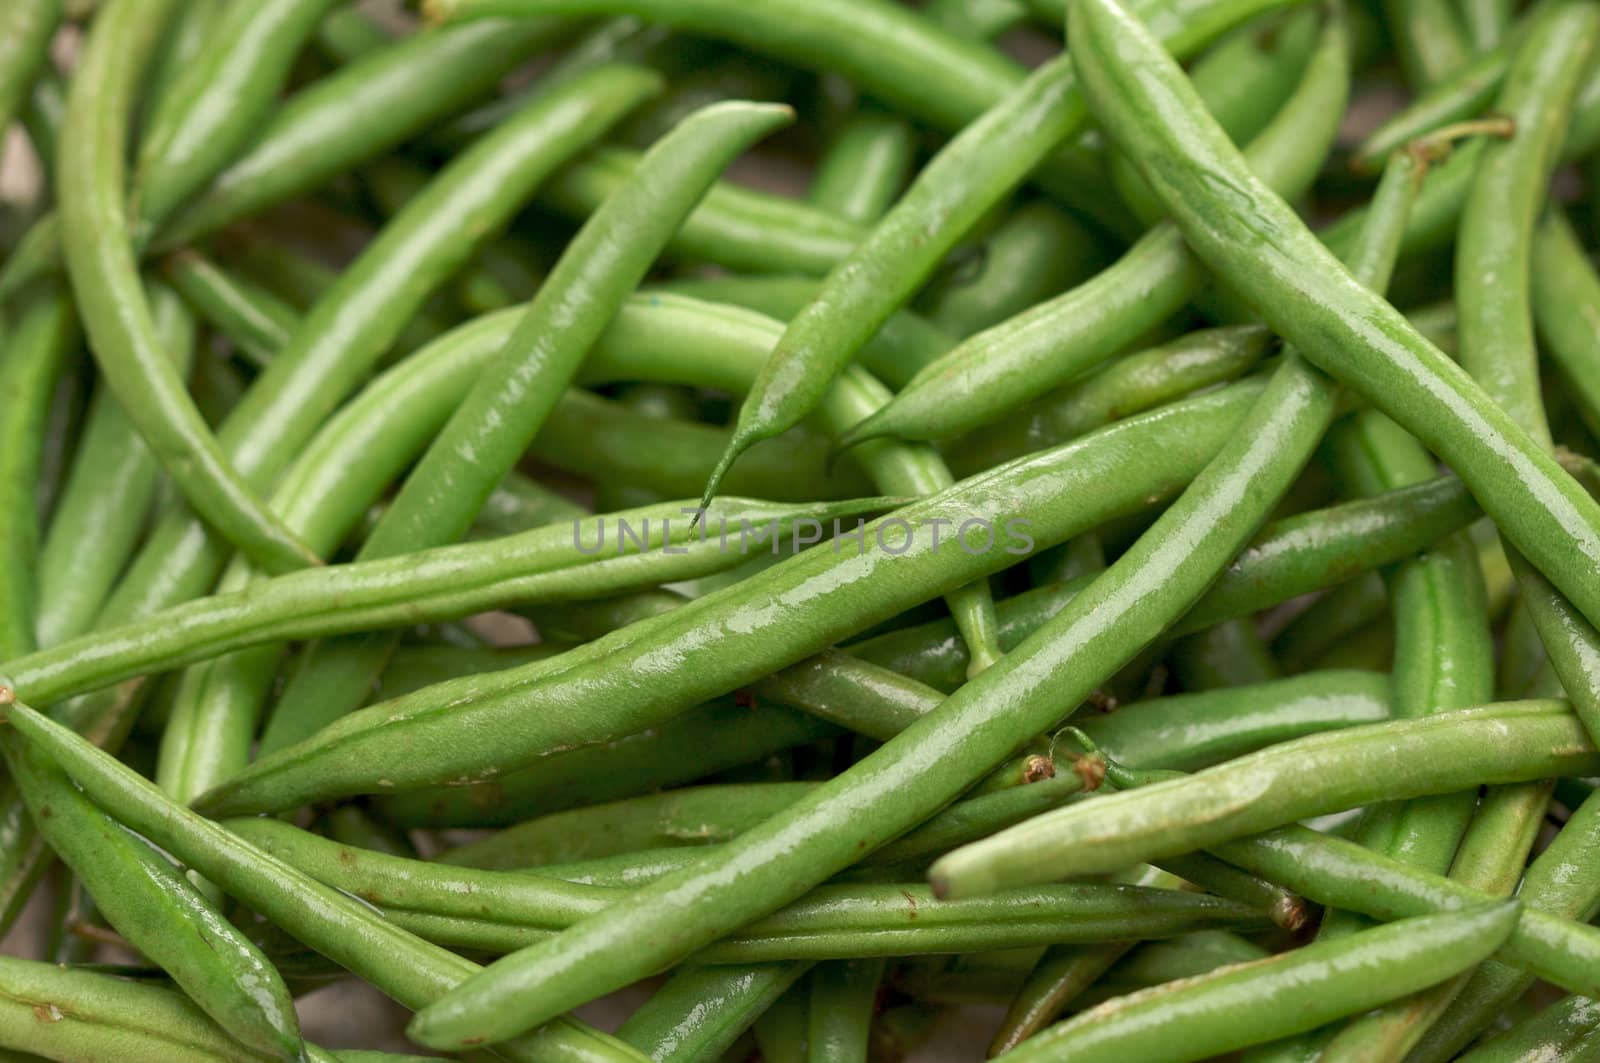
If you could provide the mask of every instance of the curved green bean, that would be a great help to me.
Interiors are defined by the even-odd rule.
[[[126,237],[124,153],[135,87],[156,38],[175,6],[166,0],[154,5],[118,0],[97,17],[69,92],[63,135],[61,169],[61,224],[63,253],[91,347],[106,385],[189,502],[210,525],[268,571],[286,571],[319,561],[269,510],[229,460],[205,424],[163,349],[140,282],[132,245]]]
[[[6,128],[22,109],[35,81],[48,65],[50,41],[61,19],[61,0],[21,0],[8,5],[0,22],[0,129]]]

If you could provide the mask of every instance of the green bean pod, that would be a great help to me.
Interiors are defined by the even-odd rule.
[[[1421,91],[1447,77],[1464,63],[1470,54],[1469,44],[1457,14],[1447,0],[1385,0],[1382,8],[1409,84]]]
[[[894,310],[905,302],[949,250],[1057,144],[1080,129],[1085,117],[1071,61],[1064,55],[1047,63],[950,141],[918,175],[913,184],[847,259],[832,270],[815,299],[793,318],[741,406],[731,444],[708,483],[703,498],[711,498],[721,477],[743,450],[794,425],[815,408],[829,384]],[[1196,17],[1184,22],[1155,4],[1168,46],[1184,55],[1207,42],[1221,27]]]
[[[1491,954],[1514,926],[1518,905],[1504,902],[1454,913],[1416,917],[1331,942],[1317,944],[1113,1000],[1031,1038],[1008,1054],[1019,1063],[1044,1060],[1053,1063],[1114,1057],[1148,1060],[1152,1063],[1201,1059],[1313,1028],[1437,983]],[[1383,979],[1370,977],[1375,968],[1384,971]]]
[[[168,973],[195,1003],[240,1042],[273,1058],[292,1061],[305,1059],[292,999],[273,965],[165,859],[91,803],[53,763],[12,731],[0,736],[0,747],[44,839],[83,882],[104,917],[130,944]]]
[[[1600,280],[1572,229],[1557,209],[1553,207],[1539,225],[1534,239],[1532,265],[1532,304],[1539,336],[1545,341],[1545,350],[1555,362],[1587,425],[1600,426],[1600,340],[1596,338],[1595,322],[1600,321]]]
[[[1600,617],[1600,596],[1572,575],[1574,555],[1600,560],[1600,508],[1548,455],[1456,365],[1414,331],[1400,314],[1349,278],[1285,204],[1258,183],[1226,137],[1205,117],[1176,67],[1141,26],[1109,0],[1088,0],[1073,8],[1073,40],[1099,118],[1139,164],[1201,258],[1256,305],[1271,326],[1401,424],[1457,471],[1504,533],[1590,619]],[[1239,190],[1237,195],[1217,195],[1222,187]],[[1274,234],[1262,245],[1262,232]]]
[[[362,902],[329,888],[245,842],[227,830],[173,802],[143,778],[79,736],[13,700],[7,687],[2,711],[6,721],[65,770],[100,807],[115,806],[120,820],[284,929],[401,1002],[422,1002],[477,969],[472,962],[427,944],[381,918]],[[514,1060],[632,1061],[639,1063],[645,1058],[625,1044],[565,1016],[516,1041],[503,1043],[498,1050]]]
[[[1600,1050],[1600,1037],[1596,1034],[1600,1025],[1600,1013],[1594,1001],[1582,996],[1569,996],[1552,1004],[1508,1030],[1475,1047],[1459,1057],[1464,1063],[1510,1063],[1545,1058],[1590,1061]]]
[[[755,141],[792,120],[792,110],[782,106],[729,102],[705,108],[679,125],[642,159],[633,181],[608,200],[572,240],[509,337],[424,454],[361,549],[358,559],[384,558],[455,541],[467,532],[489,494],[520,458],[598,338],[652,264],[665,240],[731,160]],[[359,707],[397,641],[391,634],[353,638],[307,651],[280,700],[278,712],[293,718],[315,713],[320,722],[329,722]]]
[[[1596,754],[1565,702],[1529,700],[1361,726],[1278,744],[1188,777],[1117,794],[1047,814],[945,857],[929,872],[947,896],[971,896],[999,886],[1111,870],[1152,857],[1190,851],[1296,820],[1369,802],[1448,792],[1485,782],[1516,782],[1579,772]]]
[[[900,193],[912,164],[915,145],[913,131],[904,121],[870,106],[865,106],[846,122],[820,160],[808,194],[812,203],[845,219],[862,224],[873,222],[885,212]]]
[[[298,323],[298,315],[292,306],[248,279],[230,272],[197,251],[185,250],[170,255],[162,263],[162,275],[201,318],[228,338],[238,351],[258,367],[264,367],[288,341]]]
[[[246,145],[268,117],[298,52],[334,0],[276,0],[267,3],[225,6],[207,34],[203,52],[179,74],[143,136],[134,180],[136,241],[161,224],[170,213],[203,186]]]
[[[686,1063],[723,1056],[749,1027],[811,967],[804,961],[744,966],[684,966],[675,971],[671,978],[618,1027],[617,1037],[641,1050],[658,1063]]]
[[[20,0],[7,6],[0,28],[0,82],[0,129],[6,128],[22,109],[35,81],[48,65],[50,41],[61,19],[61,0]]]
[[[160,468],[111,394],[103,389],[94,396],[73,462],[42,545],[38,561],[39,598],[34,626],[39,645],[51,646],[88,631],[127,560],[133,554],[157,493]],[[162,346],[180,374],[186,375],[195,351],[195,324],[169,289],[153,284],[149,289],[150,304]]]
[[[847,441],[887,435],[919,439],[942,438],[978,427],[1109,360],[1117,351],[1172,314],[1201,289],[1206,279],[1202,264],[1187,247],[1177,225],[1164,221],[1151,229],[1113,265],[1077,287],[968,339],[916,376],[890,406],[856,428]],[[1348,36],[1342,16],[1329,18],[1296,91],[1248,150],[1249,165],[1269,186],[1294,195],[1313,179],[1332,143],[1349,91]]]
[[[808,1037],[810,1063],[852,1063],[868,1057],[871,1024],[879,986],[884,973],[885,962],[881,959],[831,961],[820,964],[811,973]]]
[[[154,5],[118,0],[97,18],[70,89],[63,135],[60,194],[63,251],[91,347],[107,387],[195,510],[215,529],[268,571],[287,571],[318,560],[267,508],[228,458],[199,415],[162,347],[139,278],[133,248],[126,235],[124,155],[135,89],[157,35],[175,6],[164,0]]]

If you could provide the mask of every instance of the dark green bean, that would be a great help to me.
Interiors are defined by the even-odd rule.
[[[1552,208],[1538,227],[1533,246],[1532,273],[1532,304],[1540,336],[1544,339],[1547,353],[1555,360],[1587,425],[1600,426],[1600,384],[1595,376],[1600,369],[1600,347],[1591,324],[1600,313],[1600,280],[1572,229],[1558,209]]]
[[[867,1058],[869,1051],[869,1034],[879,986],[884,973],[884,959],[831,960],[818,965],[811,973],[808,1042],[810,1063],[856,1063]]]
[[[1465,1063],[1509,1063],[1539,1059],[1592,1060],[1597,1050],[1597,1030],[1600,1026],[1600,1008],[1594,1001],[1582,996],[1570,996],[1547,1006],[1540,1012],[1459,1057]]]
[[[0,86],[0,129],[7,128],[22,109],[35,81],[48,66],[50,41],[61,18],[61,0],[19,0],[7,5],[0,27]]]
[[[1470,53],[1470,47],[1457,13],[1446,0],[1384,0],[1383,11],[1409,84],[1421,91],[1448,76],[1466,61]]]
[[[681,968],[620,1026],[617,1037],[645,1052],[658,1063],[686,1063],[722,1057],[745,1030],[806,972],[810,964],[799,961],[749,966],[686,966]]]

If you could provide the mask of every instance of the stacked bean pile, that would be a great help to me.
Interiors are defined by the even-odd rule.
[[[396,1060],[303,1042],[294,997],[351,974],[415,1012],[405,1032],[419,1049],[522,1061],[895,1059],[966,1024],[1014,1061],[1193,1060],[1247,1048],[1247,1060],[1600,1059],[1600,640],[1600,280],[1584,250],[1599,234],[1600,1],[1323,0],[433,0],[403,29],[333,0],[6,0],[0,12],[0,128],[14,121],[46,178],[32,203],[7,205],[0,270],[0,929],[30,905],[45,951],[0,958],[0,1051],[71,1061]],[[643,981],[620,1028],[604,1033],[573,1011]],[[765,177],[762,191],[726,171],[752,150]],[[1352,133],[1382,95],[1389,117]]]

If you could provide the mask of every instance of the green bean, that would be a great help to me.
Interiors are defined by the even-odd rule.
[[[1537,228],[1533,248],[1532,271],[1532,303],[1539,334],[1545,341],[1545,350],[1556,362],[1587,425],[1600,425],[1600,387],[1595,380],[1595,368],[1600,365],[1600,347],[1589,324],[1600,311],[1600,281],[1571,228],[1556,207],[1551,209]]]
[[[900,193],[912,164],[915,145],[912,128],[896,117],[868,106],[849,119],[828,148],[819,164],[809,192],[811,203],[850,221],[865,224],[876,220],[886,211]]]
[[[1181,638],[1173,646],[1169,661],[1181,685],[1185,690],[1203,691],[1244,686],[1268,681],[1281,675],[1280,668],[1250,619],[1234,619]]]
[[[976,268],[960,266],[955,277],[935,286],[923,297],[933,309],[929,320],[954,336],[965,337],[994,325],[1079,282],[1104,263],[1098,239],[1071,215],[1043,200],[1035,200],[1015,209],[982,243]]]
[[[925,166],[909,189],[848,257],[831,271],[815,299],[793,318],[742,404],[731,444],[708,483],[703,498],[712,497],[722,476],[743,450],[796,424],[817,405],[827,387],[889,315],[909,298],[958,240],[1060,142],[1080,129],[1085,117],[1071,61],[1063,55],[1047,63],[955,137]],[[1184,22],[1163,18],[1168,46],[1185,55],[1230,25],[1194,17]],[[1229,9],[1227,15],[1237,17],[1245,13]]]
[[[603,744],[584,747],[553,755],[534,767],[504,775],[491,784],[446,787],[398,795],[381,801],[380,809],[388,820],[406,826],[504,826],[551,812],[633,796],[657,787],[689,784],[707,774],[747,764],[785,750],[836,734],[837,728],[810,715],[760,701],[753,707],[728,698],[701,705],[658,727]]]
[[[504,74],[558,37],[564,27],[547,20],[487,20],[479,25],[447,28],[406,37],[297,93],[275,114],[249,151],[229,164],[200,196],[183,206],[159,234],[157,246],[165,249],[191,242],[230,223],[320,185],[329,178],[384,152],[409,136],[488,93]]]
[[[1057,945],[1046,950],[1015,994],[989,1048],[990,1058],[1002,1055],[1055,1020],[1073,1000],[1077,998],[1136,946],[1134,942],[1115,942],[1102,945]],[[1176,878],[1158,869],[1146,867],[1121,876],[1133,884],[1176,885]]]
[[[793,986],[776,1000],[754,1023],[753,1032],[763,1059],[769,1063],[806,1063],[809,1049],[806,1039],[809,1025],[809,987],[802,983]]]
[[[724,841],[793,803],[812,788],[808,783],[769,783],[694,787],[547,815],[503,830],[490,837],[451,850],[440,856],[440,862],[475,868],[505,870],[588,859],[662,846],[715,844]]]
[[[7,6],[3,22],[0,26],[0,60],[0,129],[6,128],[22,109],[35,81],[48,65],[49,43],[61,18],[60,0],[21,0]]]
[[[0,736],[0,747],[44,839],[80,878],[110,925],[138,950],[162,968],[216,1022],[244,1044],[271,1057],[292,1061],[304,1058],[292,1001],[278,974],[265,957],[158,854],[95,807],[55,765],[11,731]]]
[[[48,647],[88,631],[123,566],[134,551],[157,492],[159,468],[112,395],[103,389],[94,396],[72,466],[40,551],[37,566],[39,589],[35,628],[38,644]],[[148,293],[161,346],[184,375],[194,355],[194,324],[169,289],[153,284]]]
[[[1321,655],[1353,635],[1392,613],[1387,586],[1377,573],[1369,572],[1333,589],[1284,626],[1272,641],[1272,651],[1287,671],[1294,672],[1305,670]],[[1443,589],[1450,591],[1457,588],[1446,582]],[[1489,695],[1485,692],[1477,700],[1482,701]],[[1486,626],[1486,617],[1479,620]]]
[[[1514,925],[1518,907],[1514,901],[1449,913],[1407,919],[1334,942],[1321,943],[1111,1001],[1029,1039],[1010,1053],[1019,1063],[1028,1060],[1064,1061],[1114,1056],[1155,1061],[1199,1059],[1309,1029],[1431,985],[1481,960],[1495,949]],[[1373,969],[1384,970],[1383,979],[1370,977]]]
[[[927,14],[930,19],[961,35],[979,39],[988,39],[997,36],[1026,17],[1026,10],[1019,0],[935,0],[927,6]]]
[[[162,275],[195,311],[229,340],[241,353],[258,367],[264,367],[278,350],[287,343],[298,322],[298,315],[291,306],[249,280],[231,273],[198,252],[187,250],[168,256],[162,263]]]
[[[1284,203],[1261,186],[1221,132],[1206,122],[1175,65],[1159,54],[1153,38],[1112,4],[1090,0],[1072,11],[1083,31],[1070,39],[1085,42],[1080,63],[1102,122],[1129,150],[1177,220],[1197,253],[1261,310],[1270,325],[1392,417],[1459,472],[1505,535],[1543,572],[1589,617],[1600,617],[1600,601],[1570,575],[1573,555],[1600,556],[1600,510],[1528,435],[1454,364],[1419,336],[1400,315],[1349,278]],[[1226,184],[1241,193],[1224,201],[1199,173],[1227,174]],[[1100,29],[1117,38],[1115,54],[1089,46],[1084,38],[1104,41]],[[1184,161],[1158,174],[1151,162],[1156,154]],[[1143,72],[1137,83],[1121,78],[1132,62]],[[1263,257],[1255,233],[1275,233]],[[1152,108],[1161,108],[1166,126],[1147,120]]]
[[[20,117],[31,145],[40,164],[47,186],[54,187],[53,179],[56,168],[60,127],[64,118],[66,94],[65,81],[52,65],[47,64],[37,73],[32,90],[22,109]]]
[[[902,309],[891,316],[860,352],[858,362],[892,389],[903,386],[917,371],[951,347],[955,339],[918,314]],[[814,278],[777,276],[724,276],[705,278],[673,279],[660,286],[663,290],[716,302],[731,303],[786,322],[814,297],[819,283]]]
[[[924,439],[939,438],[977,427],[1097,366],[1179,308],[1201,288],[1206,278],[1201,263],[1186,247],[1178,227],[1169,222],[1155,226],[1110,267],[1079,286],[965,341],[917,376],[885,411],[854,429],[851,440],[887,435]],[[1342,17],[1329,18],[1297,89],[1271,123],[1251,144],[1250,163],[1272,187],[1295,193],[1308,186],[1333,140],[1348,92],[1348,40]]]
[[[15,687],[51,702],[136,675],[202,660],[259,643],[457,617],[550,593],[565,596],[612,593],[737,564],[742,548],[730,549],[718,538],[691,532],[686,517],[697,510],[686,500],[617,514],[608,537],[604,515],[575,525],[538,529],[521,535],[290,575],[181,605],[130,625],[107,628],[6,663]],[[731,527],[730,543],[748,529],[747,538],[783,542],[798,537],[795,521],[825,521],[886,507],[883,499],[804,508],[735,501],[708,512],[708,518]]]
[[[1118,708],[1114,713],[1086,721],[1081,727],[1099,747],[1118,760],[1139,768],[1187,770],[1213,764],[1276,742],[1345,727],[1381,722],[1389,717],[1387,678],[1371,672],[1323,672],[1264,682],[1255,686],[1167,696]]]
[[[686,966],[681,968],[620,1026],[617,1037],[647,1053],[656,1063],[692,1063],[697,1060],[721,1058],[752,1023],[805,974],[810,965],[802,961],[737,967],[723,966]]]
[[[136,233],[152,230],[236,156],[262,126],[288,75],[291,62],[326,11],[333,6],[332,0],[279,0],[267,3],[225,6],[206,36],[206,49],[177,77],[145,133],[133,182],[137,190]]]
[[[729,844],[722,855],[647,887],[639,896],[673,895],[674,924],[670,938],[647,928],[662,913],[645,902],[624,913],[605,912],[548,941],[496,962],[493,970],[424,1009],[409,1027],[412,1036],[433,1045],[507,1036],[525,1019],[559,1009],[562,998],[587,998],[630,980],[630,972],[655,966],[765,911],[848,863],[859,849],[894,836],[946,803],[1031,735],[1049,726],[1188,609],[1265,518],[1267,511],[1293,480],[1334,414],[1334,395],[1327,382],[1297,361],[1287,361],[1240,427],[1239,433],[1143,538],[1051,624],[896,738],[786,812]],[[1377,280],[1386,275],[1396,237],[1389,212],[1362,246],[1360,269]],[[494,1004],[515,999],[522,1009],[514,1020]],[[844,823],[834,812],[841,801],[855,812]],[[1005,478],[995,473],[977,483]]]
[[[869,1033],[879,986],[884,973],[884,962],[881,958],[829,961],[818,965],[811,973],[808,1042],[810,1060],[814,1063],[851,1063],[868,1059]]]
[[[1463,25],[1473,50],[1480,52],[1495,46],[1506,33],[1514,5],[1507,0],[1463,0],[1461,11]]]
[[[540,694],[540,718],[561,732],[563,745],[582,732],[593,742],[633,731],[785,666],[905,607],[1008,563],[998,533],[1014,515],[1028,514],[1027,534],[1038,544],[1052,542],[1170,491],[1207,458],[1259,391],[1256,386],[1238,385],[1233,389],[1120,424],[1074,444],[973,479],[896,512],[896,518],[909,523],[977,515],[997,528],[995,546],[987,552],[938,551],[929,532],[914,528],[909,541],[895,528],[883,536],[892,553],[876,541],[884,521],[866,525],[860,548],[806,552],[730,588],[595,642],[565,682],[581,677],[591,690],[589,673],[603,671],[620,693],[598,717],[586,705]],[[325,730],[314,740],[319,752],[309,756],[306,744],[261,761],[215,796],[221,806],[242,811],[266,792],[257,781],[284,773],[295,788],[360,785],[350,765],[326,771],[363,745],[447,724],[420,693],[405,712],[404,725],[368,730],[378,713],[366,709]],[[676,672],[669,692],[654,684],[647,697],[609,648],[625,646],[627,655],[684,638],[684,648],[701,645],[700,616],[737,612],[748,595],[759,593],[781,602],[784,585],[814,587],[812,571],[829,573],[828,591],[797,600],[752,630],[734,635],[740,650],[719,641],[714,656],[717,665]],[[512,758],[504,742],[489,757],[507,768],[531,762],[548,743],[528,729],[529,714],[511,707],[519,700],[513,690],[506,696],[454,711],[448,729],[456,731],[467,717],[515,710],[525,751]],[[878,565],[892,565],[896,578],[855,589]],[[456,772],[437,763],[416,766],[441,779]],[[479,772],[487,765],[478,750],[460,750]],[[396,787],[426,783],[425,776],[408,783],[395,776]],[[1093,491],[1072,490],[1074,482],[1094,483]],[[786,632],[780,640],[766,637],[776,629]],[[391,704],[381,712],[386,720],[397,708]],[[570,710],[586,723],[563,719]],[[370,766],[374,761],[364,753],[357,760]],[[1117,469],[1113,477],[1099,473],[1105,467]],[[1027,545],[1007,539],[1014,551]],[[1171,448],[1159,462],[1151,455]]]
[[[8,689],[3,710],[7,722],[64,769],[99,806],[114,806],[123,822],[297,937],[403,1003],[420,1003],[476,969],[471,962],[424,943],[382,919],[363,903],[325,886],[245,842],[227,830],[174,803],[151,784],[77,735],[11,699]],[[561,1018],[514,1042],[501,1044],[500,1051],[515,1059],[643,1059],[620,1043],[570,1018]]]
[[[62,240],[69,273],[90,342],[105,383],[190,504],[221,534],[270,571],[285,571],[318,561],[268,509],[231,464],[184,391],[182,381],[165,355],[140,284],[132,246],[126,239],[124,150],[134,90],[155,39],[174,7],[166,0],[153,6],[122,0],[108,7],[95,22],[69,93],[61,162]]]
[[[1538,1059],[1592,1060],[1595,1049],[1595,1032],[1600,1023],[1600,1011],[1594,1001],[1580,996],[1571,996],[1551,1004],[1530,1018],[1520,1022],[1509,1030],[1474,1048],[1460,1057],[1464,1063],[1508,1063]]]
[[[1442,793],[1485,782],[1516,782],[1578,772],[1596,755],[1565,702],[1529,701],[1437,713],[1430,716],[1362,726],[1291,740],[1191,776],[1065,808],[949,854],[930,871],[946,896],[972,895],[998,886],[1110,870],[1150,857],[1190,851],[1298,819],[1370,802]],[[1361,763],[1359,778],[1344,768]],[[1028,855],[1019,862],[1019,847],[1025,843]]]
[[[667,253],[676,257],[710,262],[739,271],[823,274],[848,255],[864,235],[858,224],[799,202],[723,181],[712,185],[702,202],[690,213],[668,243]],[[553,208],[579,220],[587,218],[619,188],[626,184],[638,165],[639,155],[625,148],[605,146],[556,173],[541,198]]]
[[[1059,444],[1109,423],[1216,384],[1232,381],[1250,371],[1267,351],[1273,336],[1261,326],[1245,325],[1196,330],[1174,340],[1119,357],[1104,368],[1016,410],[1011,417],[966,434],[949,448],[952,467],[958,474],[971,474],[1026,453]]]
[[[1180,634],[1260,610],[1348,578],[1353,570],[1370,569],[1406,558],[1471,522],[1478,515],[1459,480],[1444,478],[1289,518],[1268,526],[1226,570],[1174,630]],[[849,651],[949,693],[961,684],[965,673],[965,650],[945,620],[887,633],[849,646]],[[1036,588],[999,602],[1001,646],[1010,649],[1052,617],[1083,587],[1081,582]]]
[[[669,236],[732,158],[794,117],[788,107],[734,102],[712,105],[686,120],[642,158],[633,180],[588,221],[570,243],[494,360],[490,363],[418,463],[357,556],[361,560],[383,558],[455,541],[465,534],[492,489],[519,460],[599,336],[649,268]],[[311,714],[324,724],[358,708],[396,643],[393,635],[367,635],[308,651],[280,699],[277,713],[295,719]]]
[[[221,16],[224,5],[223,0],[199,0],[184,5],[168,27],[152,59],[148,73],[145,77],[134,123],[142,142],[144,131],[151,129],[163,113],[169,112],[177,102],[173,97],[174,85],[195,65],[201,62],[208,45],[207,37]]]
[[[1446,0],[1383,0],[1384,15],[1408,82],[1418,90],[1424,90],[1458,69],[1470,56],[1470,47],[1456,12]]]
[[[393,35],[368,13],[357,8],[331,10],[318,24],[315,31],[314,42],[317,49],[331,61],[340,64],[348,64],[380,49],[391,41]]]
[[[0,390],[13,414],[0,421],[0,508],[8,515],[0,528],[0,571],[5,573],[6,594],[0,595],[0,652],[8,658],[33,647],[38,592],[35,586],[39,557],[36,494],[39,482],[42,441],[52,396],[70,345],[76,341],[69,299],[52,285],[34,290],[16,318],[0,327]]]

